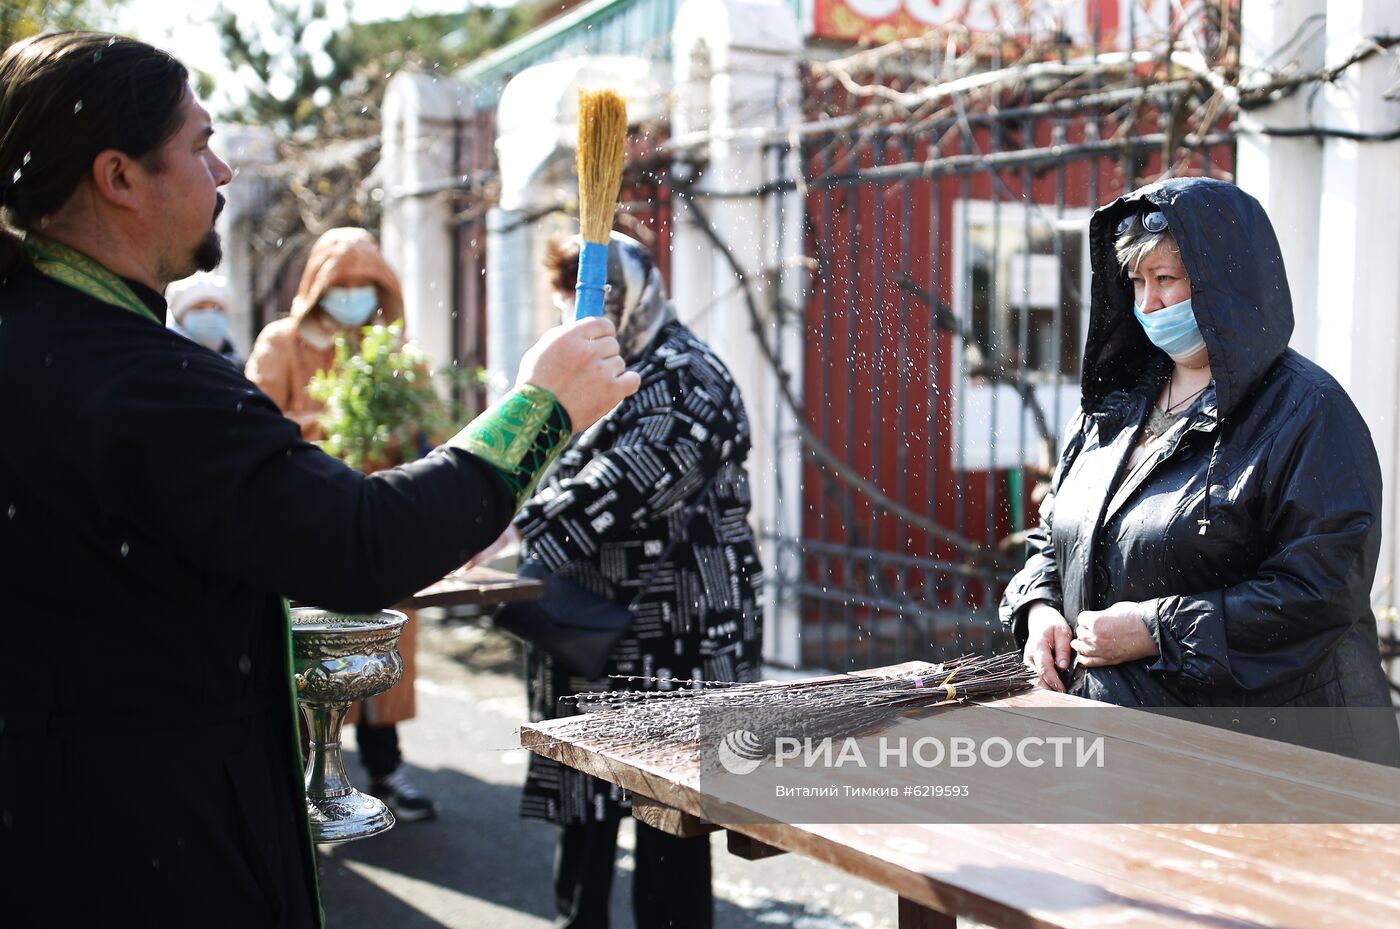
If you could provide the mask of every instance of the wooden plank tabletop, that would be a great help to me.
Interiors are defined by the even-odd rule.
[[[1289,929],[1400,926],[1400,826],[1391,824],[1311,825],[1099,824],[889,824],[736,822],[725,827],[771,846],[820,860],[885,887],[924,907],[998,926],[1093,929],[1206,927],[1210,929]],[[1222,765],[1249,772],[1268,788],[1326,810],[1368,801],[1377,782],[1377,766],[1148,714],[1122,712],[1112,717],[1110,737],[1129,744],[1142,743],[1155,770],[1154,790],[1191,792],[1194,778]],[[666,806],[702,819],[707,808],[699,783],[699,762],[554,737],[568,719],[522,726],[522,746],[598,776]],[[983,708],[1028,714],[1095,703],[1042,690],[983,704]],[[951,713],[986,709],[953,707]]]
[[[543,586],[539,581],[519,577],[513,574],[484,567],[473,567],[465,571],[451,573],[397,606],[403,608],[440,607],[463,605],[487,606],[522,600],[537,599],[543,595]]]

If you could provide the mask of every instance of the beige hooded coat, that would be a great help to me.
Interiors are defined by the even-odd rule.
[[[324,233],[311,248],[289,315],[267,325],[256,339],[244,374],[276,403],[286,416],[297,423],[305,440],[316,441],[324,436],[317,420],[324,406],[309,396],[308,387],[316,372],[330,369],[334,361],[333,329],[321,324],[330,320],[318,304],[328,288],[364,281],[373,282],[379,294],[380,308],[367,324],[388,324],[403,318],[402,288],[371,233],[359,228],[335,228]],[[372,723],[382,725],[410,719],[415,715],[416,615],[409,611],[410,620],[400,637],[399,648],[404,664],[403,678],[393,688],[367,702]],[[359,705],[352,707],[348,722],[358,721]]]
[[[316,371],[329,370],[334,361],[333,329],[321,324],[330,320],[318,303],[329,288],[360,280],[373,282],[379,294],[380,308],[367,324],[387,324],[403,319],[402,287],[369,231],[355,228],[335,228],[324,233],[312,247],[288,316],[269,323],[258,336],[246,365],[245,375],[274,400],[288,417],[297,422],[308,442],[323,438],[317,419],[323,406],[309,396],[307,388]]]

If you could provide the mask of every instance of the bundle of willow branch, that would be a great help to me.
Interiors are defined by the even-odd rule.
[[[674,680],[669,683],[686,689],[663,691],[592,693],[574,697],[583,713],[550,727],[559,742],[586,742],[594,749],[659,760],[665,758],[679,765],[699,759],[703,728],[705,736],[742,729],[751,736],[750,741],[769,755],[777,737],[820,738],[859,735],[908,711],[979,698],[1002,697],[1031,687],[1034,677],[1015,652],[989,657],[969,656],[880,676],[843,676],[802,681],[743,684]]]

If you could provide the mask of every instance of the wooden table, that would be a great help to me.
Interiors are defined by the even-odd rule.
[[[465,571],[450,574],[399,604],[400,608],[445,607],[464,605],[493,606],[513,601],[537,599],[543,596],[543,585],[538,581],[519,577],[513,574],[484,567],[473,567]]]
[[[1400,926],[1400,825],[1052,825],[788,824],[779,821],[728,824],[730,851],[750,858],[788,852],[806,855],[898,893],[900,929],[951,929],[962,914],[992,926],[1067,929],[1177,929],[1187,926],[1226,929]],[[1376,782],[1377,766],[1175,720],[1120,710],[1118,727],[1140,727],[1158,737],[1153,752],[1180,752],[1180,778],[1188,787],[1193,771],[1235,752],[1235,743],[1246,742],[1245,766],[1280,790],[1320,790],[1323,805],[1364,794]],[[657,761],[638,754],[553,735],[567,719],[522,726],[523,746],[633,791],[636,818],[676,834],[696,834],[719,828],[703,821],[698,762]],[[983,705],[1028,712],[1090,702],[1036,690]],[[1271,770],[1286,762],[1290,773],[1269,782]],[[954,706],[951,713],[979,710]]]

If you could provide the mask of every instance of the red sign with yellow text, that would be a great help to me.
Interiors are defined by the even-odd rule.
[[[1053,30],[1065,32],[1074,42],[1085,44],[1096,37],[1106,46],[1117,45],[1120,24],[1133,23],[1140,36],[1169,21],[1171,0],[813,0],[813,38],[880,43],[921,35],[939,27],[957,26],[974,33],[1000,31],[1016,34],[1038,33]]]

